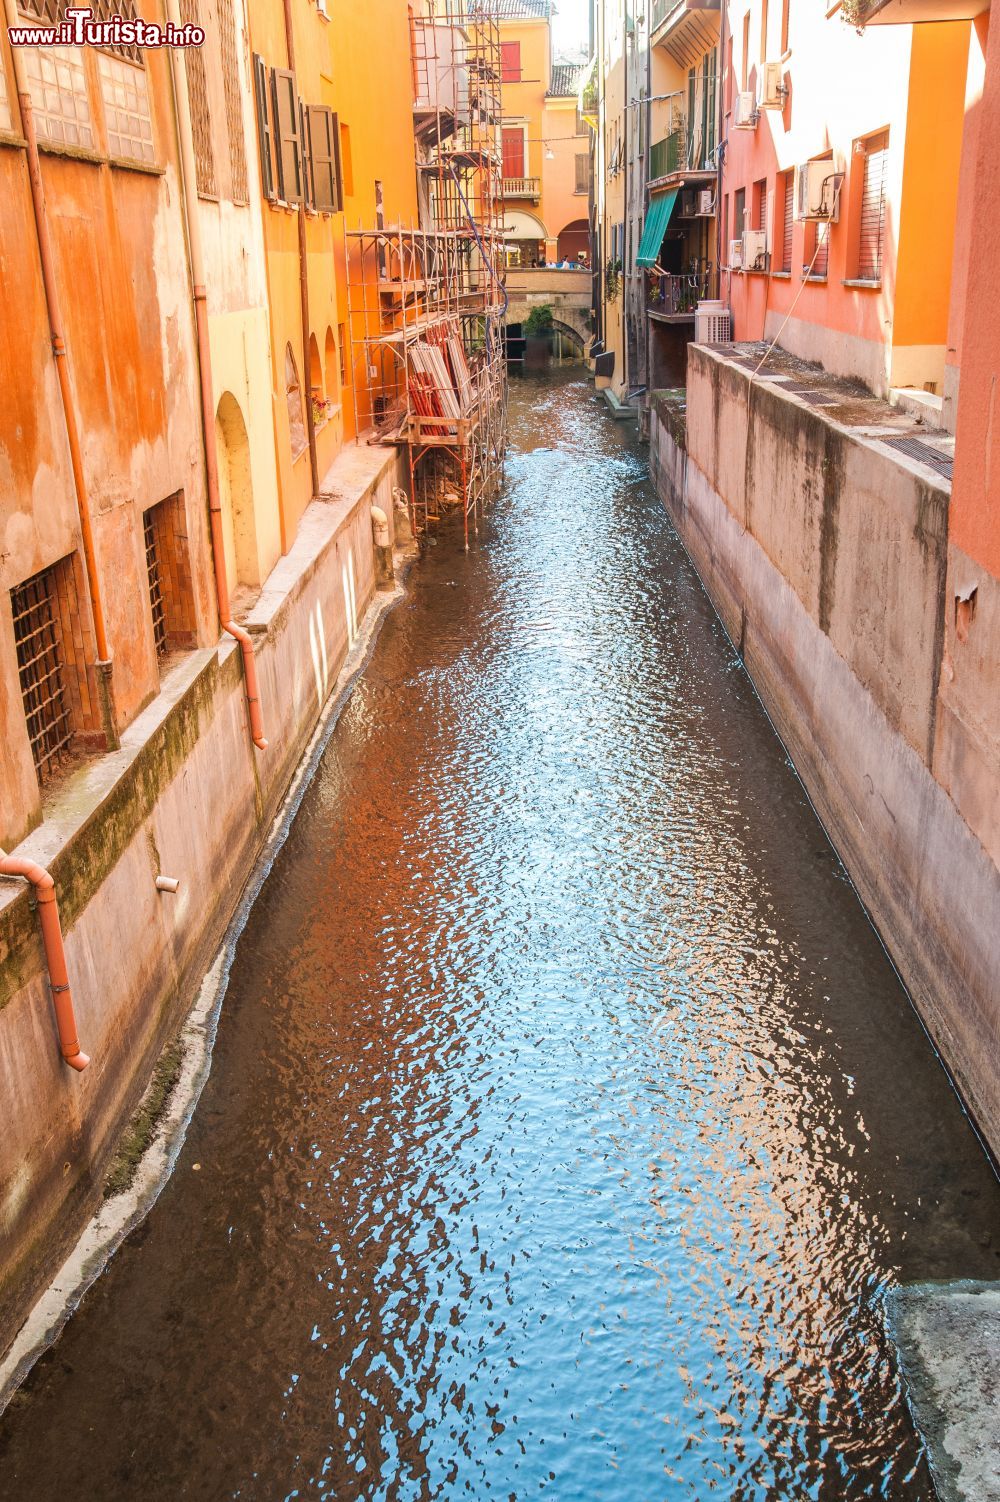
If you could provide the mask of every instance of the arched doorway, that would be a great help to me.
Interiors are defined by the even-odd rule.
[[[582,257],[590,265],[590,234],[588,222],[582,218],[568,223],[558,236],[558,260],[560,264],[565,261],[580,262]]]
[[[293,460],[297,459],[307,448],[307,438],[306,421],[301,387],[293,351],[290,342],[286,345],[285,362],[285,384],[290,443]]]
[[[536,216],[524,210],[505,209],[503,227],[507,265],[515,267],[534,267],[544,262],[547,233],[544,223]]]
[[[259,587],[261,581],[253,497],[248,434],[241,409],[235,397],[228,391],[221,396],[216,413],[216,439],[218,455],[218,468],[226,573],[231,589],[241,585]]]

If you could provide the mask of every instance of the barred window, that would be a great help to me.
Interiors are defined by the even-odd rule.
[[[249,202],[249,195],[242,99],[239,77],[235,19],[233,0],[219,0],[219,22],[224,90],[227,124],[232,200],[244,205]]]
[[[152,162],[154,158],[150,107],[146,76],[143,68],[101,52],[98,59],[102,93],[105,110],[110,155],[141,161]]]
[[[71,0],[20,0],[20,9],[31,21],[55,27],[59,25]],[[117,16],[130,20],[136,19],[137,14],[133,0],[87,0],[92,13],[90,20],[94,22],[106,22]],[[105,45],[102,50],[116,55],[141,66],[143,62],[142,51],[136,43],[122,43]]]
[[[59,144],[87,148],[94,148],[94,132],[81,49],[70,47],[30,47],[22,49],[37,134],[40,139]]]
[[[31,752],[41,782],[54,772],[67,753],[73,737],[70,703],[65,684],[61,637],[58,620],[56,569],[50,568],[30,578],[11,592],[15,644],[20,686]]]
[[[194,646],[196,640],[193,598],[184,496],[180,491],[143,512],[143,543],[154,646],[159,659],[171,651]]]
[[[206,67],[202,47],[187,47],[184,52],[195,153],[197,190],[199,195],[217,198],[217,188],[212,140],[212,126],[209,105]],[[180,9],[182,24],[200,26],[197,0],[181,0]]]

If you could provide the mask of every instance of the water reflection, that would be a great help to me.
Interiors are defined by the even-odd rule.
[[[881,1327],[880,1293],[897,1279],[997,1275],[998,1200],[996,1183],[646,481],[642,461],[576,377],[516,390],[508,493],[470,556],[444,537],[426,556],[334,738],[239,946],[211,1077],[174,1180],[11,1410],[0,1429],[0,1494],[32,1498],[521,1498],[596,1499],[930,1498],[932,1494]]]

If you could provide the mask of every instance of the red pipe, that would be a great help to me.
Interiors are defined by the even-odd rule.
[[[22,877],[34,886],[37,898],[39,919],[62,1055],[68,1065],[78,1072],[86,1070],[91,1058],[82,1052],[79,1044],[53,877],[42,867],[29,859],[8,856],[0,851],[0,874]]]

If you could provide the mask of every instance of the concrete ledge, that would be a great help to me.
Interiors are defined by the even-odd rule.
[[[924,1440],[939,1502],[1000,1502],[1000,1283],[971,1283],[914,1285],[894,1292],[887,1301],[888,1323],[907,1385],[907,1397],[917,1429]]]
[[[612,416],[617,420],[636,418],[638,414],[638,408],[621,401],[611,387],[607,387],[602,390],[602,394],[608,406]]]

